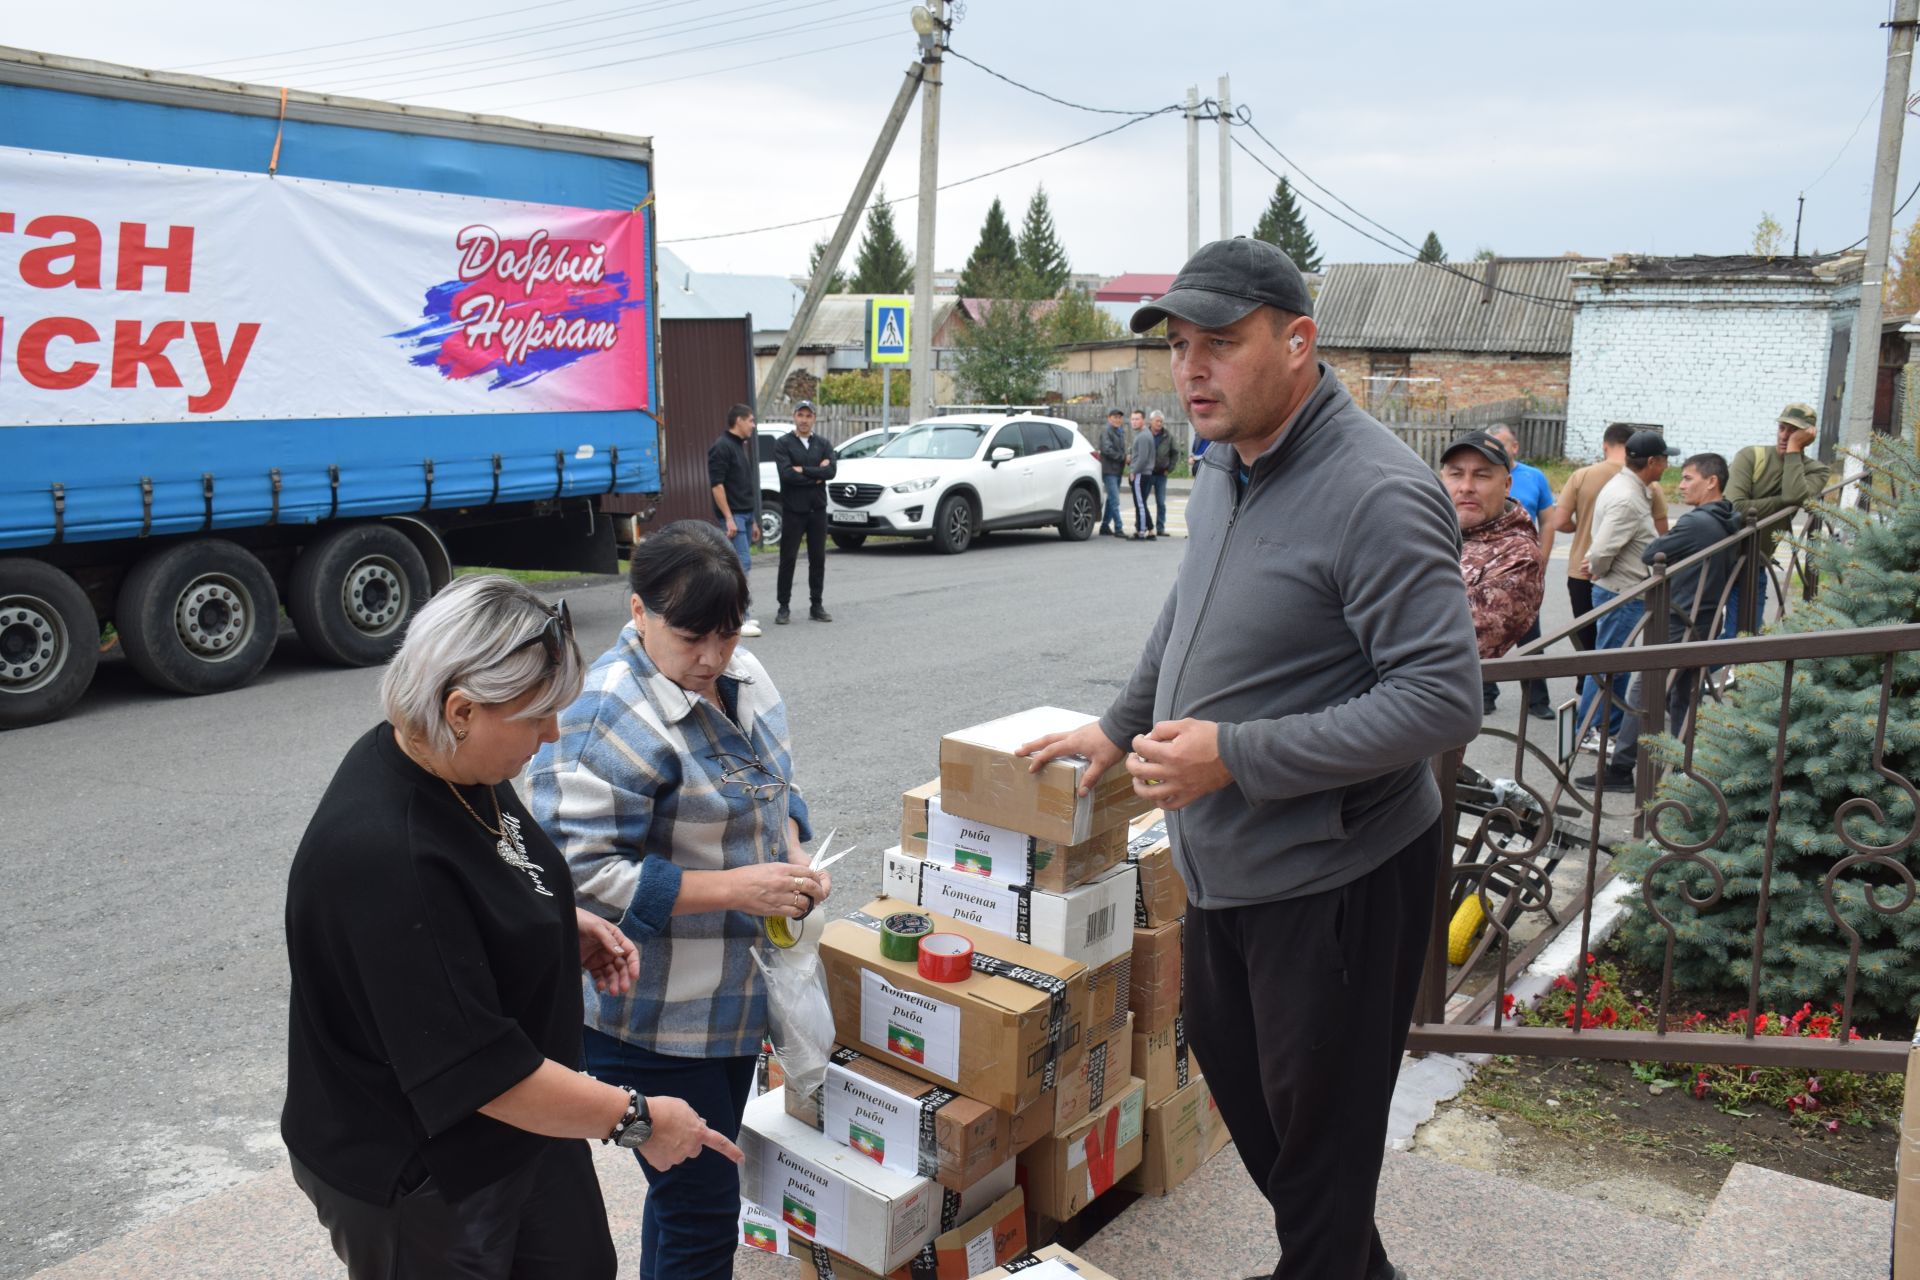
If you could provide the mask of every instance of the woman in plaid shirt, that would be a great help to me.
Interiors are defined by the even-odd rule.
[[[558,741],[542,748],[531,767],[532,813],[566,856],[580,906],[615,923],[640,951],[639,977],[621,996],[585,990],[585,1069],[603,1080],[685,1099],[713,1129],[736,1139],[749,1092],[754,1061],[768,1027],[765,985],[751,959],[765,916],[800,917],[830,893],[830,877],[810,869],[801,844],[812,837],[805,800],[792,778],[787,710],[760,662],[736,645],[749,602],[747,578],[727,540],[704,522],[682,520],[636,546],[630,568],[632,622],[588,672],[583,693],[560,717]],[[731,1277],[739,1198],[738,1168],[709,1152],[664,1172],[642,1165],[649,1182],[642,1230],[641,1280],[702,1280]]]

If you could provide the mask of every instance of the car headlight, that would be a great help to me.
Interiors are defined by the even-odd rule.
[[[938,476],[927,476],[891,485],[893,491],[899,493],[906,493],[924,491],[938,483]]]

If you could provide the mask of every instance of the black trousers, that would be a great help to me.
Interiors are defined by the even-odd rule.
[[[555,1140],[535,1162],[453,1204],[443,1199],[433,1178],[383,1207],[334,1190],[297,1159],[292,1160],[293,1178],[312,1202],[352,1280],[615,1280],[617,1264],[600,1189],[586,1142]]]
[[[1443,847],[1438,821],[1367,876],[1325,893],[1251,906],[1216,909],[1190,907],[1185,926],[1186,1025],[1191,1045],[1246,1168],[1271,1203],[1281,1250],[1275,1280],[1375,1280],[1392,1272],[1372,1217],[1390,1106],[1422,970]]]
[[[1574,618],[1582,617],[1593,609],[1592,584],[1590,580],[1569,576],[1566,580],[1567,593]],[[1577,650],[1594,650],[1597,645],[1597,624],[1589,624],[1572,633],[1572,638]]]
[[[805,534],[808,562],[808,581],[811,605],[818,606],[823,603],[827,530],[827,515],[824,506],[804,508],[783,506],[783,520],[776,587],[778,605],[789,607],[802,530]]]

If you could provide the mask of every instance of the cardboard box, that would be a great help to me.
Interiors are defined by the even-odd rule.
[[[964,818],[945,812],[940,801],[940,784],[938,779],[904,793],[900,848],[905,853],[1008,884],[1032,886],[1059,893],[1095,878],[1125,861],[1128,834],[1123,826],[1103,830],[1082,844],[1064,845],[988,821]]]
[[[966,1192],[953,1192],[921,1177],[898,1173],[787,1115],[783,1088],[749,1101],[738,1142],[746,1158],[741,1171],[742,1195],[779,1219],[788,1231],[790,1253],[807,1253],[813,1244],[840,1254],[873,1271],[884,1273],[907,1263],[936,1236],[944,1213],[957,1223],[980,1212],[1014,1188],[1015,1166],[1010,1160]]]
[[[1895,1194],[1895,1225],[1893,1251],[1893,1280],[1920,1280],[1920,1030],[1916,1030],[1907,1065],[1900,1149],[1897,1158],[1897,1178]]]
[[[997,1268],[979,1274],[974,1280],[1009,1280],[1012,1276],[1022,1280],[1116,1280],[1110,1274],[1082,1260],[1059,1245],[1048,1245],[1035,1250],[1028,1261],[1017,1270]]]
[[[1151,1032],[1134,1031],[1132,1035],[1132,1071],[1145,1083],[1147,1103],[1151,1108],[1187,1086],[1198,1073],[1192,1062],[1184,1031],[1184,1017],[1179,1017],[1172,1026]]]
[[[966,1222],[942,1233],[908,1264],[882,1276],[850,1260],[816,1247],[800,1254],[803,1280],[963,1280],[1012,1261],[1027,1251],[1023,1192],[1018,1187]]]
[[[1185,885],[1174,863],[1165,817],[1157,808],[1136,821],[1130,829],[1127,860],[1137,871],[1134,925],[1144,928],[1157,927],[1185,918],[1188,902]]]
[[[945,735],[940,742],[941,805],[947,813],[992,824],[1063,845],[1085,844],[1100,832],[1120,826],[1152,806],[1134,793],[1131,776],[1121,769],[1110,769],[1085,797],[1077,792],[1088,763],[1083,759],[1056,759],[1037,773],[1029,772],[1029,761],[1012,754],[1020,745],[1050,733],[1071,731],[1096,720],[1095,716],[1053,707],[1039,707]]]
[[[930,859],[916,858],[895,847],[884,854],[882,890],[887,896],[904,900],[1093,967],[1103,965],[1131,951],[1132,939],[1128,924],[1134,906],[1136,874],[1132,867],[1116,867],[1089,883],[1058,893],[1026,885],[1009,885]]]
[[[1040,1217],[1062,1220],[1072,1217],[1138,1167],[1144,1148],[1144,1086],[1135,1079],[1115,1097],[1065,1134],[1041,1139],[1018,1158],[1029,1209]]]
[[[963,934],[976,948],[973,973],[960,983],[941,983],[922,977],[913,962],[888,960],[880,952],[880,917],[907,907],[895,899],[879,899],[858,913],[827,925],[819,948],[839,1040],[863,1053],[1010,1114],[1028,1106],[1079,1065],[1083,1056],[1088,997],[1087,966],[929,911],[935,930]]]
[[[1017,1155],[1045,1136],[1068,1132],[1133,1077],[1131,1015],[1124,1013],[1122,1023],[1103,1037],[1090,1041],[1084,1061],[1076,1070],[1063,1077],[1057,1089],[1013,1117],[1013,1149]]]
[[[1184,982],[1184,962],[1182,950],[1182,924],[1176,921],[1156,928],[1134,928],[1129,1006],[1135,1015],[1135,1029],[1140,1033],[1170,1028],[1181,1011]]]
[[[1090,968],[1088,974],[1089,1001],[1087,1033],[1089,1040],[1097,1040],[1126,1022],[1129,1015],[1131,987],[1132,955],[1130,945],[1128,950],[1104,964]]]
[[[934,1085],[846,1047],[835,1046],[821,1091],[809,1095],[789,1087],[784,1094],[788,1114],[896,1171],[930,1178],[952,1190],[965,1191],[1013,1156],[1011,1114]]]
[[[1182,1183],[1228,1144],[1230,1137],[1205,1079],[1195,1072],[1189,1083],[1163,1102],[1147,1107],[1143,1156],[1139,1167],[1123,1181],[1122,1186],[1145,1195],[1165,1195]]]

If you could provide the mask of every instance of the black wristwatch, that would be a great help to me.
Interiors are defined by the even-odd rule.
[[[624,1148],[639,1148],[651,1139],[652,1127],[647,1099],[636,1090],[628,1086],[629,1106],[606,1140]]]

